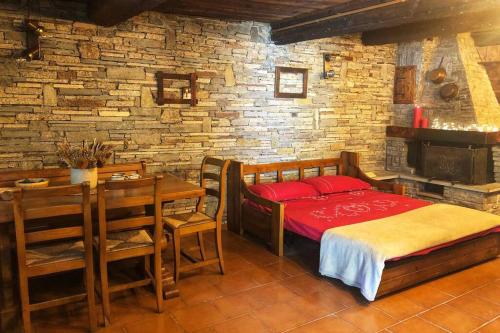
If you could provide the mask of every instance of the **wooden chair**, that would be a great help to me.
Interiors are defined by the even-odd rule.
[[[158,312],[163,312],[162,278],[161,249],[165,238],[163,233],[160,191],[159,183],[163,177],[159,176],[152,178],[146,178],[135,180],[113,181],[99,181],[97,189],[99,234],[96,238],[95,245],[98,250],[102,300],[105,325],[110,324],[110,293],[152,284],[155,288],[157,307]],[[144,257],[145,263],[145,278],[141,280],[109,286],[108,275],[108,263],[138,257]],[[118,208],[127,208],[141,206],[147,206],[145,214],[141,216],[133,216],[115,219],[110,219],[107,213]],[[113,193],[118,191],[130,191],[131,195],[119,199],[113,197]],[[154,272],[151,272],[150,261],[153,256]]]
[[[89,182],[80,185],[60,186],[38,189],[17,190],[13,193],[14,199],[13,205],[14,210],[20,292],[24,333],[31,333],[31,326],[30,313],[34,311],[79,301],[86,299],[88,304],[90,328],[91,332],[97,330],[97,320],[94,291],[94,278],[92,246],[92,227]],[[30,303],[29,290],[28,286],[29,278],[69,271],[83,269],[85,273],[85,281],[86,289],[85,293],[60,298],[38,303]],[[71,224],[57,228],[53,226],[33,228],[37,231],[29,231],[26,224],[32,224],[36,226],[38,220],[51,216],[66,216]]]
[[[177,283],[180,272],[196,269],[201,267],[218,263],[222,274],[224,274],[224,263],[222,251],[221,233],[222,219],[226,202],[226,187],[227,173],[229,165],[229,160],[226,161],[209,157],[205,157],[202,163],[200,175],[200,186],[205,188],[207,195],[216,197],[218,204],[213,218],[205,214],[205,196],[199,198],[195,212],[174,215],[164,218],[164,225],[167,232],[171,234],[173,238],[174,256],[174,278]],[[180,263],[181,247],[181,237],[196,234],[197,234],[201,260],[181,267]],[[203,238],[203,231],[214,230],[216,237],[216,250],[217,258],[206,259]],[[218,183],[217,189],[207,187],[208,179]],[[214,167],[218,169],[218,173],[206,171],[208,167]],[[193,260],[188,256],[189,259]]]

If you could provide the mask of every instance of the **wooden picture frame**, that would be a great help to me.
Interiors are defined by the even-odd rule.
[[[393,104],[413,104],[415,100],[416,88],[416,66],[397,66],[395,70],[394,89]]]
[[[157,83],[158,87],[157,100],[157,105],[172,104],[189,104],[192,106],[196,106],[198,102],[196,95],[196,82],[198,77],[196,73],[185,74],[181,74],[165,73],[160,71],[156,73]],[[175,80],[188,81],[191,98],[189,99],[184,99],[182,95],[178,98],[165,98],[164,87],[164,80]]]
[[[307,98],[308,68],[301,68],[283,67],[277,66],[275,69],[275,98]],[[280,91],[281,75],[283,73],[302,74],[303,78],[302,83],[302,92],[298,93],[284,92]]]

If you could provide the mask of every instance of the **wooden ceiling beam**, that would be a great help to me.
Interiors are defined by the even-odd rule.
[[[471,32],[486,31],[494,29],[500,29],[500,5],[495,9],[491,10],[448,17],[440,19],[436,19],[401,25],[396,27],[387,28],[364,32],[362,36],[363,45],[379,45],[393,43],[397,43],[421,40],[432,37],[452,35],[465,32]]]
[[[485,31],[481,32],[473,32],[472,36],[475,42],[475,45],[480,47],[483,46],[487,46],[500,45],[500,29],[496,29],[498,30]]]
[[[227,0],[214,3],[210,1],[190,0],[176,0],[162,6],[159,6],[156,10],[166,13],[217,18],[222,19],[245,20],[265,22],[274,22],[309,11],[313,11],[321,8],[320,3],[311,1],[292,1],[288,0],[284,1],[276,0],[254,0],[250,1],[244,0]]]
[[[165,4],[168,0],[89,0],[88,5],[88,17],[95,23],[104,26],[112,26],[120,23],[132,17],[140,14],[145,11],[156,9],[160,4]]]
[[[286,44],[315,39],[357,33],[409,24],[417,22],[437,19],[469,13],[487,11],[500,5],[498,0],[419,0],[414,1],[406,0],[398,2],[387,0],[354,0],[346,3],[334,6],[327,10],[316,11],[310,14],[297,17],[272,24],[272,40],[277,44]]]

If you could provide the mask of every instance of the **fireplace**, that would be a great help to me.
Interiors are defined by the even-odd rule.
[[[387,128],[387,137],[398,137],[406,139],[407,153],[407,166],[413,168],[416,174],[429,179],[450,181],[456,183],[471,185],[479,185],[494,182],[494,172],[492,152],[492,148],[498,144],[500,136],[499,132],[487,132],[433,129],[423,128],[407,128],[392,126]]]
[[[467,184],[484,184],[489,182],[488,173],[488,148],[482,147],[478,148],[468,147],[456,147],[452,146],[436,145],[430,142],[423,142],[421,150],[421,165],[420,172],[422,176],[433,179],[438,179]]]

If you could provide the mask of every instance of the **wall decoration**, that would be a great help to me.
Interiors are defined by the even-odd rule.
[[[437,68],[433,70],[429,73],[429,80],[434,83],[437,84],[442,83],[445,79],[447,75],[446,69],[443,67],[442,66],[442,62],[443,64],[444,57],[442,57],[439,64],[438,68]]]
[[[196,95],[197,86],[196,85],[197,77],[197,73],[185,74],[179,74],[171,73],[157,72],[156,76],[157,78],[158,91],[157,98],[157,105],[172,104],[189,104],[192,106],[196,106],[198,102]],[[176,97],[167,97],[167,94],[165,90],[165,80],[180,81],[187,81],[187,86],[180,87],[177,94],[180,96]]]
[[[416,83],[416,66],[398,66],[395,71],[394,94],[393,100],[394,104],[413,104],[415,99]]]
[[[304,68],[280,67],[277,66],[275,70],[275,98],[307,98],[308,69]]]
[[[332,78],[336,75],[335,74],[333,67],[334,63],[333,62],[333,55],[331,54],[324,54],[323,57],[323,78],[325,79]]]
[[[40,42],[40,38],[45,37],[45,32],[43,28],[36,23],[38,22],[27,20],[24,25],[24,29],[26,32],[26,49],[21,56],[16,59],[18,63],[35,60],[42,60],[43,56],[41,51]]]
[[[457,84],[455,83],[450,83],[446,84],[441,87],[439,92],[442,99],[448,102],[449,102],[457,97],[459,92],[459,88]]]
[[[181,92],[182,98],[186,100],[190,100],[192,95],[191,94],[191,88],[189,87],[183,87],[182,89],[181,87]]]

